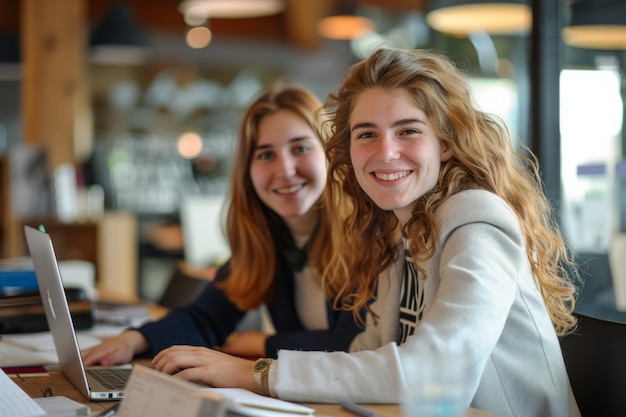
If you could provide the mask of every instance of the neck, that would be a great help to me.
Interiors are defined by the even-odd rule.
[[[319,221],[320,213],[318,209],[311,209],[306,213],[302,215],[294,217],[284,218],[284,220],[291,232],[293,236],[302,235],[311,235],[315,229]]]
[[[394,214],[398,220],[399,222],[401,227],[403,227],[407,224],[411,217],[411,211],[409,210],[394,210]]]

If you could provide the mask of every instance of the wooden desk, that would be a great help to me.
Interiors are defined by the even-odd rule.
[[[23,374],[12,378],[28,395],[34,398],[46,396],[65,396],[76,401],[89,405],[93,414],[98,413],[111,406],[114,403],[109,401],[95,402],[89,402],[60,372],[52,372],[47,375],[27,374]],[[315,415],[335,417],[356,417],[356,415],[344,410],[339,406],[335,404],[311,404],[307,403],[306,405],[316,410]],[[396,405],[366,405],[367,408],[375,412],[378,417],[402,417],[402,411],[400,406]],[[466,417],[495,417],[490,414],[474,409],[470,409]]]

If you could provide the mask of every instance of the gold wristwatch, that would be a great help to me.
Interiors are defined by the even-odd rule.
[[[255,384],[257,388],[262,394],[267,396],[271,396],[269,388],[269,370],[272,363],[274,359],[265,358],[261,358],[254,362],[252,369]]]

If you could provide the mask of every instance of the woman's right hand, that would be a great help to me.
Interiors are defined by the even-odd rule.
[[[170,374],[175,374],[175,377],[203,383],[220,388],[243,388],[261,394],[258,387],[255,383],[252,371],[254,361],[229,355],[206,347],[188,346],[172,346],[161,351],[154,357],[151,363],[155,369]]]
[[[99,364],[103,366],[109,366],[119,364],[123,364],[131,362],[135,354],[141,353],[145,351],[149,348],[148,342],[142,334],[135,330],[129,330],[113,338],[107,339],[97,346],[82,351],[82,357],[85,366],[89,366]]]

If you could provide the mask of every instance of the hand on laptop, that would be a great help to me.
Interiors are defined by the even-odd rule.
[[[131,362],[135,355],[143,352],[147,350],[149,346],[145,338],[140,332],[133,330],[129,330],[115,337],[106,340],[94,347],[81,352],[85,366],[98,365],[109,366],[119,364],[123,364]]]
[[[170,374],[175,373],[175,377],[181,378],[190,381],[199,381],[214,387],[225,388],[244,388],[259,393],[254,382],[252,371],[253,361],[232,356],[209,348],[189,346],[173,346],[159,352],[151,362],[155,369]]]

